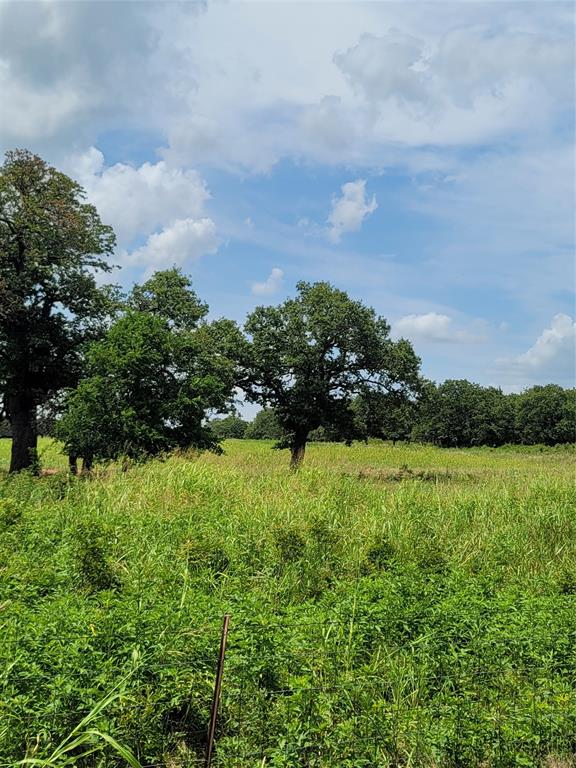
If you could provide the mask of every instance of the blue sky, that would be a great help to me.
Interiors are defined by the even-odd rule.
[[[257,303],[276,303],[293,293],[297,280],[328,280],[369,304],[390,321],[393,334],[411,339],[423,362],[423,373],[436,380],[464,377],[512,391],[547,381],[574,386],[574,14],[572,4],[549,2],[208,2],[0,2],[0,148],[29,147],[80,181],[118,238],[116,279],[124,285],[175,263],[188,273],[214,316],[226,315],[241,322]]]

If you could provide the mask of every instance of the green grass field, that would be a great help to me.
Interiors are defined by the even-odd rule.
[[[223,457],[207,454],[157,461],[122,472],[115,467],[97,470],[91,478],[69,478],[57,446],[45,440],[41,447],[43,465],[63,471],[44,477],[7,477],[9,441],[1,440],[0,457],[0,765],[14,765],[23,758],[52,759],[44,765],[127,765],[105,735],[130,748],[141,764],[177,768],[202,764],[222,615],[232,614],[214,766],[322,766],[329,768],[372,766],[537,766],[563,768],[576,764],[576,501],[574,450],[566,449],[499,449],[443,450],[422,446],[314,444],[308,448],[304,469],[291,475],[287,456],[264,442],[227,441]],[[75,733],[76,725],[111,692],[106,705]]]

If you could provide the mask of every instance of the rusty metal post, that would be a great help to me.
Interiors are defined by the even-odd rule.
[[[223,619],[219,655],[217,667],[211,713],[208,735],[207,748],[205,764],[205,768],[210,768],[211,764],[213,747],[221,690],[228,631],[230,619],[230,615],[226,614]]]

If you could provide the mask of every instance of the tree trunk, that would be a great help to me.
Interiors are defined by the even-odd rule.
[[[24,396],[17,395],[6,397],[6,408],[8,417],[11,424],[12,438],[10,473],[14,473],[29,469],[38,472],[37,438],[36,425],[36,407],[31,399]]]
[[[303,461],[305,452],[307,437],[307,433],[296,433],[291,445],[291,454],[290,469],[293,471],[297,470],[301,465]]]

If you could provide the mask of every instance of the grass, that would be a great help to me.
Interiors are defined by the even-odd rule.
[[[4,476],[0,486],[0,765],[13,765],[23,758],[46,761],[95,708],[89,755],[65,754],[79,765],[126,765],[113,743],[130,750],[143,765],[161,764],[175,768],[199,764],[204,747],[222,614],[232,614],[215,764],[226,766],[495,766],[573,766],[576,748],[576,502],[574,450],[565,449],[442,450],[420,445],[310,445],[303,470],[293,475],[287,469],[287,455],[263,442],[227,441],[224,456],[173,457],[121,472],[112,466],[89,479],[67,477],[64,472],[40,478]],[[66,463],[55,444],[42,441],[44,466],[64,469]],[[8,440],[0,441],[0,471],[7,468]],[[122,682],[122,688],[102,710],[97,707]]]

